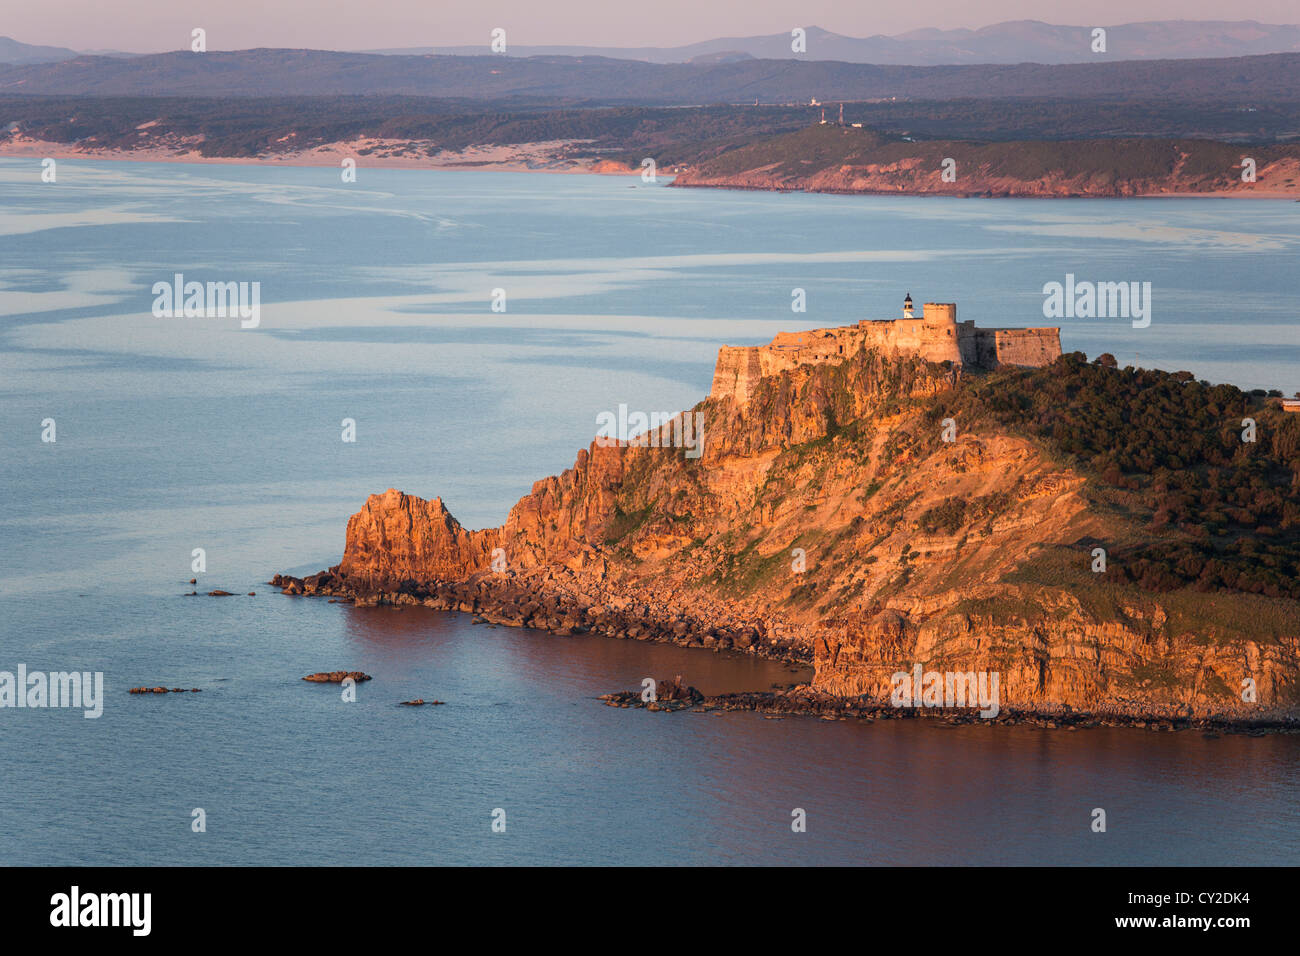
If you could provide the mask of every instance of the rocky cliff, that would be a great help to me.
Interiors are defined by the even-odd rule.
[[[471,532],[463,528],[437,497],[429,502],[391,489],[381,495],[372,495],[362,509],[350,518],[347,527],[345,551],[339,571],[359,585],[380,587],[387,583],[415,579],[456,578],[488,567],[490,554],[499,536],[495,530]]]
[[[276,578],[291,593],[336,594],[365,603],[416,603],[471,612],[502,623],[753,652],[813,661],[815,693],[889,700],[892,676],[921,664],[926,671],[997,673],[1003,708],[1235,720],[1288,720],[1300,712],[1300,604],[1287,581],[1296,578],[1295,541],[1300,524],[1300,427],[1257,399],[1160,373],[1090,365],[1076,352],[1045,368],[963,376],[923,360],[868,349],[834,362],[783,369],[695,406],[706,431],[703,455],[693,459],[671,444],[672,426],[639,441],[581,450],[572,469],[537,482],[497,529],[466,531],[442,505],[393,491],[373,495],[350,521],[340,565],[308,579]],[[1272,525],[1264,551],[1241,550],[1241,532],[1204,516],[1179,523],[1178,502],[1147,496],[1139,465],[1115,466],[1062,421],[1059,395],[1079,394],[1079,381],[1130,399],[1104,395],[1089,421],[1112,413],[1114,434],[1139,416],[1155,388],[1203,410],[1178,416],[1168,453],[1187,455],[1196,442],[1176,430],[1241,420],[1241,406],[1251,408],[1267,438],[1254,459],[1238,457],[1225,434],[1223,454],[1207,450],[1207,489],[1265,480],[1278,491],[1229,512],[1224,521]],[[1168,492],[1162,462],[1148,466],[1154,495]],[[1159,443],[1138,438],[1131,454],[1160,452]],[[723,351],[719,374],[732,375],[731,353]]]

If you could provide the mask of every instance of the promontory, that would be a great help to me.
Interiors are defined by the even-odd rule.
[[[306,579],[278,575],[274,582],[291,594],[329,594],[363,604],[416,604],[480,615],[485,620],[567,634],[585,632],[811,662],[813,694],[890,701],[892,676],[914,670],[998,674],[1002,707],[1038,713],[1075,712],[1288,725],[1300,714],[1300,418],[1279,395],[1199,381],[1189,372],[1122,367],[1108,354],[1061,353],[1058,329],[982,329],[958,320],[953,304],[928,303],[914,310],[909,295],[903,318],[780,335],[768,346],[721,349],[711,394],[693,408],[655,421],[631,438],[599,436],[564,473],[539,480],[496,529],[465,530],[439,498],[424,499],[392,489],[372,495],[349,521],[341,563]]]

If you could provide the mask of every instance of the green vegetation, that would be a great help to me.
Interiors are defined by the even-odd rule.
[[[1173,667],[1163,667],[1156,664],[1137,665],[1132,668],[1127,682],[1136,687],[1152,686],[1156,688],[1169,691],[1178,690],[1183,686],[1183,682],[1178,673]]]
[[[937,533],[952,534],[969,523],[1005,512],[1012,502],[1012,495],[1006,491],[970,499],[955,497],[949,497],[939,504],[930,508],[919,517],[918,522],[920,529],[931,534]]]
[[[1057,160],[1077,166],[1107,162],[1118,138],[1150,138],[1149,146],[1118,146],[1145,169],[1159,170],[1169,163],[1168,139],[1189,137],[1258,144],[1294,139],[1300,126],[1300,102],[1259,103],[1251,113],[1219,102],[1113,101],[1103,111],[1087,100],[1052,98],[925,100],[847,103],[846,122],[864,122],[864,128],[809,127],[819,114],[808,106],[585,107],[570,100],[505,97],[493,100],[404,95],[198,96],[0,95],[0,130],[15,122],[25,136],[62,143],[89,141],[91,145],[125,149],[179,137],[203,137],[200,154],[211,157],[256,157],[365,136],[396,141],[426,141],[441,149],[574,139],[573,157],[606,157],[638,168],[644,156],[653,156],[661,169],[676,164],[720,164],[715,168],[737,171],[763,164],[768,153],[797,173],[856,158],[930,155],[960,145],[963,156],[986,157],[1009,174],[1025,175]],[[1237,148],[1207,141],[1191,161],[1221,173],[1220,162],[1238,163]],[[1093,142],[1027,142],[1065,140]]]
[[[1149,590],[1167,591],[1189,586],[1201,591],[1226,590],[1300,599],[1300,418],[1232,386],[1196,382],[1190,373],[1123,369],[1088,363],[1082,353],[1071,353],[1046,368],[1005,370],[968,381],[968,385],[938,397],[925,416],[930,423],[955,416],[967,432],[983,427],[1011,430],[1032,438],[1094,476],[1103,488],[1125,489],[1149,514],[1147,540],[1109,552],[1112,569]],[[1256,442],[1243,442],[1243,418],[1256,420]],[[947,513],[934,515],[931,522],[952,521]]]
[[[789,570],[789,550],[783,550],[764,557],[757,550],[758,540],[747,543],[739,552],[728,548],[722,552],[718,568],[708,579],[710,583],[727,586],[728,590],[742,593],[751,591],[782,569]]]
[[[1165,630],[1174,635],[1192,634],[1210,645],[1226,645],[1244,638],[1271,645],[1295,632],[1294,605],[1287,600],[1256,595],[1235,594],[1229,599],[1217,591],[1196,590],[1185,587],[1160,594],[1160,606],[1167,615]],[[1111,561],[1105,574],[1092,573],[1089,548],[1058,547],[1046,549],[1005,577],[1006,583],[1067,589],[1094,620],[1131,620],[1130,611],[1136,604],[1141,610],[1141,621],[1151,622],[1151,608],[1141,608],[1144,599],[1135,592],[1123,569]]]
[[[614,515],[606,534],[606,541],[611,544],[622,540],[645,523],[651,516],[655,510],[653,505],[648,505],[626,513],[621,507],[616,506]]]
[[[1050,618],[1061,622],[1069,618],[1068,609],[1062,608],[1050,613],[1038,602],[1029,597],[1015,596],[999,596],[978,599],[966,598],[954,606],[953,612],[957,614],[966,614],[977,617],[985,617],[1001,622],[1020,620],[1030,625],[1046,621]]]
[[[826,124],[768,138],[729,152],[701,165],[698,171],[704,178],[726,178],[757,170],[770,170],[770,175],[794,189],[817,173],[847,167],[884,166],[915,161],[924,169],[938,170],[946,157],[959,156],[962,168],[992,178],[1031,182],[1046,177],[1087,180],[1104,189],[1117,188],[1121,183],[1165,180],[1177,171],[1180,177],[1221,186],[1230,186],[1240,161],[1240,147],[1204,139],[1126,138],[1055,139],[981,142],[974,140],[916,140],[875,130]],[[1261,147],[1256,158],[1261,165],[1282,156],[1300,156],[1300,146]]]
[[[576,157],[606,156],[638,167],[643,156],[654,155],[661,166],[706,157],[755,139],[799,129],[809,121],[807,108],[778,106],[744,109],[726,106],[679,109],[628,107],[590,109],[505,102],[497,103],[409,96],[182,97],[0,96],[0,128],[14,122],[29,137],[64,143],[91,141],[87,145],[126,149],[172,137],[203,137],[200,154],[211,157],[248,157],[292,151],[365,136],[385,140],[429,141],[437,149],[458,150],[477,145],[506,145],[557,140],[581,140],[571,154]]]

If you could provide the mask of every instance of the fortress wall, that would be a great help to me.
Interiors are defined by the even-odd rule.
[[[758,347],[759,376],[766,377],[806,364],[819,364],[839,362],[862,347],[861,337],[854,326],[794,333],[788,332],[779,333],[768,346]]]
[[[962,364],[974,367],[981,365],[978,342],[979,342],[980,331],[975,328],[973,320],[968,320],[957,326],[958,336],[958,348]]]
[[[1030,328],[1020,329],[993,330],[997,363],[1036,367],[1049,364],[1061,355],[1059,328]]]
[[[993,369],[997,367],[998,363],[996,332],[992,330],[982,329],[972,329],[971,344],[971,350],[974,355],[973,365],[980,368]]]
[[[741,347],[723,346],[719,350],[710,396],[716,399],[732,397],[741,402],[747,400],[754,386],[762,375],[760,364],[760,349],[756,347]]]
[[[904,351],[915,352],[921,350],[923,338],[922,329],[923,323],[922,319],[901,319],[897,320],[862,320],[857,327],[861,331],[865,347],[878,349],[883,352],[896,351]]]
[[[812,330],[803,332],[779,332],[767,348],[774,352],[798,354],[801,362],[838,360],[858,347],[853,327]]]
[[[812,348],[784,347],[765,346],[758,349],[759,377],[769,377],[802,364],[814,361],[813,357],[816,350]]]
[[[863,320],[855,327],[862,332],[862,345],[886,352],[899,352],[920,355],[929,361],[938,362],[946,361],[961,362],[962,358],[958,343],[958,326],[946,317],[954,313],[941,310],[938,314],[928,311],[923,318],[888,320]]]
[[[922,357],[931,362],[949,361],[960,364],[962,360],[958,342],[958,333],[955,324],[944,326],[927,326],[923,329],[921,345],[919,351]]]
[[[770,345],[758,347],[723,347],[719,351],[710,397],[718,399],[729,397],[743,403],[748,400],[759,380],[806,364],[838,363],[863,348],[873,348],[886,353],[916,354],[934,363],[948,361],[966,366],[993,369],[1001,365],[1047,366],[1061,354],[1058,328],[1003,329],[979,329],[971,322],[956,323],[956,306],[949,303],[925,303],[923,317],[892,320],[863,320],[849,327],[778,333]]]
[[[961,330],[963,362],[982,368],[994,369],[1002,365],[1037,367],[1049,364],[1060,355],[1059,328],[1004,329],[980,329],[963,326]]]

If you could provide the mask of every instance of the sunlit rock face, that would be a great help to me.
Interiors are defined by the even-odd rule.
[[[672,444],[673,424],[625,442],[594,441],[565,472],[538,481],[497,529],[463,529],[439,499],[425,500],[392,489],[372,497],[349,521],[344,556],[338,568],[304,580],[287,579],[289,592],[345,595],[366,602],[417,603],[472,612],[498,623],[777,655],[815,663],[814,688],[836,695],[888,697],[893,676],[921,664],[926,671],[997,673],[1002,707],[1242,718],[1299,713],[1300,640],[1298,602],[1242,593],[1150,592],[1095,570],[1093,546],[1101,541],[1114,553],[1149,536],[1150,515],[1110,506],[1103,483],[1029,436],[985,422],[943,419],[936,403],[959,398],[977,378],[995,387],[1015,370],[986,371],[872,345],[838,352],[851,333],[768,357],[723,348],[713,394],[690,411],[702,424],[698,458]]]

